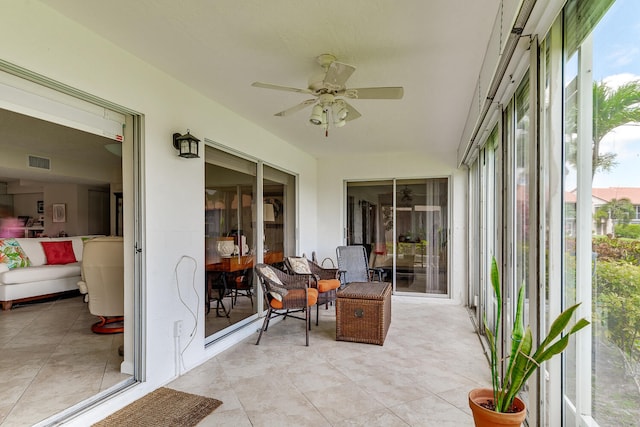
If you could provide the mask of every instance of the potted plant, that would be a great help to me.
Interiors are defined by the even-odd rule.
[[[580,303],[573,305],[561,313],[553,322],[546,337],[540,344],[538,348],[534,349],[530,327],[524,327],[523,319],[525,296],[525,289],[522,285],[519,290],[516,310],[511,337],[511,353],[507,361],[504,376],[500,375],[497,347],[501,317],[502,302],[500,281],[497,263],[494,257],[491,268],[491,281],[497,300],[497,312],[494,326],[490,329],[485,317],[484,324],[491,354],[491,367],[492,389],[474,389],[469,394],[469,403],[476,427],[493,426],[520,426],[526,416],[526,405],[516,396],[528,379],[545,361],[562,352],[567,347],[570,336],[589,324],[585,318],[579,319],[565,335],[561,335],[568,325]]]

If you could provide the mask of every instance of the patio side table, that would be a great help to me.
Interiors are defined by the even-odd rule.
[[[391,284],[383,282],[353,282],[337,292],[336,307],[336,340],[383,345],[391,322]]]

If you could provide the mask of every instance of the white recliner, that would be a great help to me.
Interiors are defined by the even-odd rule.
[[[124,306],[124,260],[123,237],[98,237],[84,242],[82,266],[82,280],[78,284],[81,291],[86,290],[90,313],[101,319],[91,327],[93,332],[102,334],[123,332]]]

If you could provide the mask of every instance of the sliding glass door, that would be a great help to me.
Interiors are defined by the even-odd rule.
[[[205,336],[210,341],[244,325],[253,319],[262,308],[253,269],[256,263],[281,264],[285,255],[293,255],[295,251],[295,176],[265,165],[260,162],[243,158],[212,147],[208,145],[205,150],[205,262],[206,266],[205,287]]]
[[[370,266],[384,270],[384,280],[393,282],[396,293],[448,295],[448,178],[443,178],[354,182],[347,183],[347,245],[364,245],[369,256]]]

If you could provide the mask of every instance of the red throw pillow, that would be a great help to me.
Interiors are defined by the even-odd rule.
[[[41,242],[44,250],[48,265],[73,263],[77,261],[73,250],[72,241],[55,241],[53,242]]]

